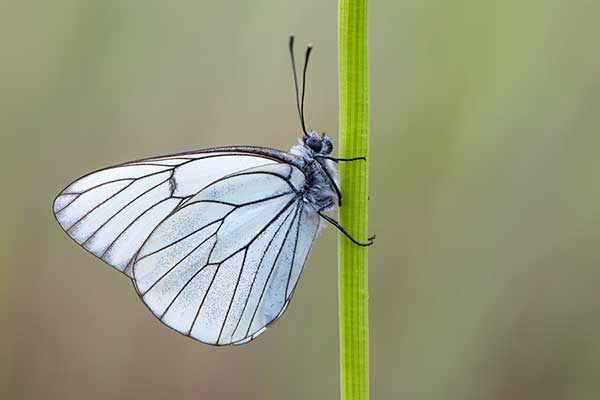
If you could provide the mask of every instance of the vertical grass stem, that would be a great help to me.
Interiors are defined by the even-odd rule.
[[[340,158],[366,156],[368,162],[360,161],[340,163],[340,184],[344,195],[343,205],[340,209],[340,222],[356,238],[361,241],[367,241],[368,231],[368,186],[369,116],[367,20],[368,0],[339,0],[338,30],[339,94],[339,148]],[[368,292],[368,277],[367,248],[355,245],[342,235],[339,236],[339,307],[341,400],[365,400],[369,398]]]

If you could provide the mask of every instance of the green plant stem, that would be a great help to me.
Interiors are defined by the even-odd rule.
[[[340,158],[366,156],[367,161],[340,162],[340,184],[344,196],[339,215],[341,224],[357,239],[364,242],[368,235],[368,162],[369,139],[367,14],[368,0],[339,0],[338,40],[339,44],[339,136]],[[356,245],[340,234],[339,239],[339,300],[341,400],[364,400],[369,398],[368,311],[368,277],[367,248]]]

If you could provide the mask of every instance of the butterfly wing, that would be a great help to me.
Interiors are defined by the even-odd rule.
[[[279,163],[256,167],[219,179],[188,199],[174,212],[160,223],[142,246],[133,264],[133,279],[140,297],[149,308],[163,323],[181,333],[206,343],[216,345],[239,344],[252,340],[283,313],[292,295],[320,223],[317,213],[302,200],[301,194],[306,178],[299,169],[289,164]]]
[[[245,169],[263,165],[294,161],[289,154],[272,149],[253,147],[225,147],[140,160],[118,165],[93,172],[71,183],[55,199],[53,209],[57,220],[66,233],[82,247],[118,270],[130,276],[133,258],[155,227],[178,207],[209,184],[223,177]]]

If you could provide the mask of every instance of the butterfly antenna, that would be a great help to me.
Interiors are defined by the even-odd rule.
[[[306,79],[307,69],[311,52],[312,52],[312,45],[309,44],[306,50],[305,56],[305,60],[303,72],[302,90],[301,103],[300,113],[301,113],[302,126],[304,130],[305,134],[306,132],[305,124],[304,109],[304,104],[306,85]]]
[[[296,68],[294,52],[294,35],[291,33],[289,41],[289,47],[291,63],[294,83],[296,97],[297,109],[303,131],[306,136],[308,136],[305,126],[303,114],[303,104],[301,108],[298,80]],[[304,92],[302,96],[304,99]],[[305,66],[305,72],[306,70],[306,64]]]

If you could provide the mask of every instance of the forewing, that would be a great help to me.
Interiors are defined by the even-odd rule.
[[[254,168],[222,179],[210,185],[189,199],[155,229],[139,252],[133,266],[133,279],[140,296],[157,318],[179,332],[206,343],[216,345],[237,344],[247,342],[262,333],[265,327],[281,315],[290,299],[319,226],[319,218],[315,211],[303,202],[301,192],[305,182],[304,175],[296,168],[287,164],[275,164]]]
[[[53,208],[57,221],[69,236],[88,251],[120,271],[131,276],[131,267],[134,256],[158,224],[177,208],[211,183],[237,172],[261,165],[279,164],[280,159],[266,156],[270,150],[273,155],[285,154],[274,150],[256,148],[256,153],[250,148],[221,148],[193,153],[185,153],[142,160],[118,165],[97,171],[80,178],[65,188],[55,199]]]

